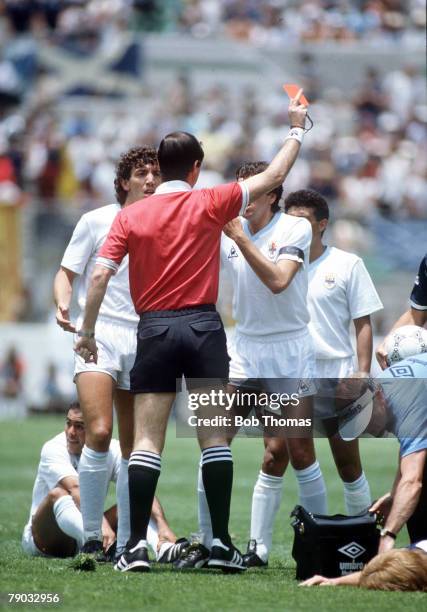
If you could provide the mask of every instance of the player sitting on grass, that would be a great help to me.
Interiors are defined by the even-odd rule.
[[[78,402],[73,402],[68,409],[64,431],[45,443],[43,447],[33,491],[30,515],[22,536],[22,548],[27,555],[38,556],[68,557],[75,555],[84,544],[84,534],[82,516],[80,510],[80,492],[78,472],[78,466],[85,440],[85,430],[83,416]],[[103,547],[106,552],[116,539],[117,519],[117,507],[115,505],[104,513],[102,528],[103,536]],[[107,482],[117,482],[121,461],[119,442],[112,438],[107,457]],[[156,531],[151,529],[149,533],[150,544],[157,553],[158,561],[167,561],[169,549],[173,544],[169,542],[160,544]],[[168,525],[160,507],[160,512],[154,517],[160,525]]]

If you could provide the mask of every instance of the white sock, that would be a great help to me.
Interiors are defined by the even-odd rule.
[[[84,543],[84,537],[82,515],[70,495],[65,495],[56,500],[53,506],[53,511],[57,523],[60,529],[67,535],[77,541],[78,548],[80,549]]]
[[[147,541],[150,546],[155,554],[157,554],[157,548],[159,539],[158,536],[158,529],[157,525],[154,520],[151,517],[150,519],[147,530]]]
[[[203,481],[201,464],[199,465],[198,476],[197,492],[198,500],[198,515],[199,529],[200,543],[210,550],[212,546],[212,537],[213,539],[211,519],[204,486]]]
[[[275,517],[280,506],[283,487],[283,477],[271,476],[260,471],[254,489],[252,501],[251,522],[251,527],[250,538],[256,540],[257,544],[256,554],[266,563],[271,548],[274,522]]]
[[[327,501],[327,495],[325,482],[317,460],[310,466],[301,470],[294,469],[298,484],[300,505],[310,512],[318,514],[328,514]]]
[[[117,537],[117,550],[123,549],[130,537],[130,513],[129,498],[128,475],[128,460],[122,458],[121,461],[116,487],[117,509],[118,514]]]
[[[344,488],[344,496],[346,511],[348,515],[355,515],[360,513],[367,509],[371,506],[371,496],[369,484],[363,471],[362,472],[361,476],[353,482],[343,482]]]
[[[83,520],[85,541],[92,539],[102,541],[102,520],[103,516],[105,499],[108,485],[108,475],[107,464],[108,452],[100,452],[92,450],[85,445],[83,448],[79,464],[80,503]]]

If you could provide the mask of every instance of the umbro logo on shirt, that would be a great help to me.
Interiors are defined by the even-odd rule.
[[[234,257],[238,257],[238,254],[234,246],[232,246],[228,255],[227,258],[230,259]]]

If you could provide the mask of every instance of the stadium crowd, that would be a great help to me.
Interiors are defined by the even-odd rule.
[[[47,34],[58,44],[88,50],[117,29],[125,28],[146,31],[175,31],[184,32],[199,38],[221,35],[247,40],[260,45],[278,45],[291,42],[322,42],[332,40],[343,42],[364,40],[377,44],[402,44],[411,46],[418,41],[423,41],[426,20],[423,0],[286,0],[142,0],[67,0],[63,2],[52,0],[3,0],[0,4],[13,29],[20,32],[31,31],[36,35]]]
[[[158,145],[162,136],[172,129],[183,129],[197,134],[203,143],[206,161],[200,184],[209,186],[234,178],[235,167],[249,159],[270,159],[285,135],[286,98],[282,92],[253,87],[236,93],[219,82],[202,91],[194,86],[190,73],[183,73],[162,92],[146,86],[142,97],[129,98],[119,106],[111,96],[75,98],[69,94],[95,93],[80,90],[58,91],[42,57],[40,40],[79,56],[114,47],[130,24],[136,29],[196,31],[206,28],[218,35],[233,31],[236,16],[243,13],[253,35],[269,27],[266,12],[284,12],[292,24],[292,31],[305,40],[304,18],[317,10],[322,20],[333,20],[333,15],[360,17],[361,23],[369,22],[373,14],[398,14],[405,23],[403,38],[409,38],[419,13],[419,2],[255,2],[164,2],[160,12],[158,3],[125,1],[57,2],[52,1],[18,2],[7,0],[0,4],[0,201],[7,205],[27,206],[38,251],[53,248],[44,256],[45,262],[56,258],[80,213],[114,200],[113,185],[114,167],[119,155],[132,144]],[[370,68],[359,88],[343,90],[326,87],[318,71],[319,59],[307,52],[300,55],[301,83],[311,103],[310,114],[316,125],[288,179],[284,193],[305,187],[316,189],[328,199],[334,222],[333,239],[337,245],[363,252],[370,247],[365,228],[373,219],[418,220],[427,218],[427,175],[425,75],[412,65],[386,73]],[[17,298],[16,320],[42,319],[49,304],[32,303],[31,289],[24,281],[23,294]],[[131,51],[115,64],[115,69],[143,77],[143,48],[140,57]],[[375,36],[396,39],[387,28],[358,28],[357,36]],[[267,30],[274,39],[273,31],[282,32],[276,26]],[[162,16],[163,25],[154,21]],[[20,308],[23,302],[32,308]]]
[[[81,210],[89,209],[112,199],[112,180],[115,162],[122,151],[132,143],[158,144],[162,134],[177,127],[197,133],[204,143],[208,170],[202,179],[210,184],[231,178],[236,167],[247,159],[270,159],[284,135],[283,121],[286,100],[280,91],[266,95],[249,89],[239,99],[224,87],[214,86],[199,95],[193,93],[189,79],[182,75],[170,88],[168,95],[143,98],[142,108],[124,108],[119,112],[112,109],[100,118],[96,106],[90,105],[84,110],[61,112],[56,99],[47,104],[33,91],[28,94],[28,105],[14,106],[0,116],[0,197],[3,202],[21,203],[26,192],[52,210],[66,206]],[[423,103],[425,78],[412,67],[382,75],[373,69],[368,70],[361,88],[345,98],[339,90],[324,89],[315,76],[315,62],[308,56],[306,62],[305,92],[312,103],[310,113],[316,125],[304,151],[288,180],[287,189],[311,187],[325,195],[336,209],[335,214],[362,220],[378,211],[390,216],[423,218],[427,217],[426,136],[427,106]]]

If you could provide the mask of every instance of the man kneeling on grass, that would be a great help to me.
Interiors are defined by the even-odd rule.
[[[70,557],[76,554],[84,544],[84,535],[82,517],[80,510],[80,490],[77,470],[80,457],[85,441],[85,431],[82,413],[78,402],[73,402],[67,412],[64,432],[57,435],[44,444],[33,489],[30,515],[22,536],[22,547],[25,553],[32,556]],[[157,562],[167,562],[176,539],[166,521],[160,504],[155,499],[150,524],[154,519],[158,528],[158,536],[154,529],[149,529],[150,545],[157,554]],[[105,512],[102,526],[104,551],[108,551],[116,539],[117,519],[117,508],[114,506]],[[110,443],[107,466],[108,472],[108,484],[112,481],[116,482],[120,467],[121,457],[119,442],[114,439]]]

